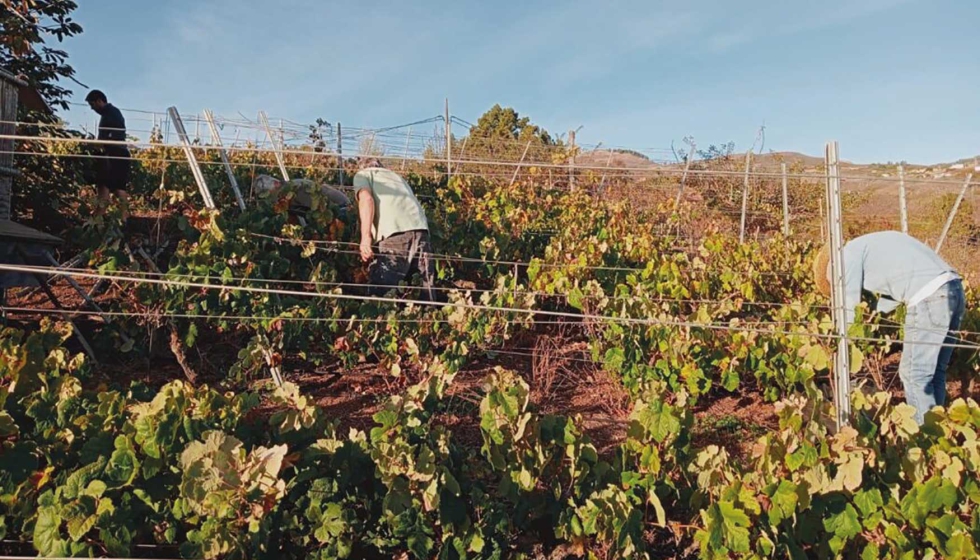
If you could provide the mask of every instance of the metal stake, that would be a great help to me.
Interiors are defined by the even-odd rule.
[[[216,207],[193,150],[192,145],[185,129],[177,108],[172,106],[168,110],[170,118],[173,123],[181,142],[193,175],[197,183],[204,202],[205,207],[209,209],[215,209]]]
[[[267,115],[264,111],[259,111],[258,115],[260,123],[265,130],[267,136],[271,142],[275,156],[283,178],[286,182],[290,181],[289,175],[285,165],[281,144],[277,141],[276,136],[269,123]]]
[[[906,234],[908,234],[908,214],[904,167],[903,165],[898,165],[899,185],[899,201],[900,209],[901,231]]]
[[[830,245],[832,309],[837,340],[834,364],[835,403],[838,429],[849,424],[851,383],[850,382],[850,351],[847,335],[847,305],[857,303],[845,301],[845,273],[843,261],[843,235],[838,143],[834,141],[827,143],[826,151],[828,218],[828,229]]]
[[[202,112],[209,127],[212,144],[218,148],[221,159],[235,196],[241,211],[245,211],[246,207],[231,165],[228,158],[221,139],[219,130],[214,120],[213,114],[210,109],[206,109]]]
[[[973,174],[971,172],[967,177],[944,226],[943,230],[934,250],[938,253],[941,249],[946,239],[955,219],[956,215],[969,187],[972,179]]]

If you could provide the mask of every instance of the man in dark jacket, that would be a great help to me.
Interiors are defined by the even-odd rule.
[[[108,102],[105,94],[98,90],[92,90],[85,98],[92,110],[101,116],[99,124],[98,137],[100,141],[118,142],[121,144],[101,144],[100,157],[101,161],[97,164],[98,174],[97,181],[99,202],[96,214],[101,215],[104,211],[111,193],[115,193],[121,206],[123,220],[128,219],[129,201],[127,192],[131,163],[131,155],[126,145],[121,143],[126,141],[126,133],[125,120],[120,110]]]

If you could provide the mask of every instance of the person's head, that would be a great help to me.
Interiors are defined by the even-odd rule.
[[[366,156],[361,158],[358,163],[358,169],[361,170],[369,168],[384,168],[379,158],[372,156]]]
[[[813,262],[813,272],[814,278],[818,291],[826,296],[831,295],[831,287],[830,280],[831,276],[830,263],[830,252],[829,245],[825,244],[816,255]]]
[[[91,90],[86,96],[85,100],[93,110],[98,112],[105,107],[108,103],[106,95],[101,90]]]

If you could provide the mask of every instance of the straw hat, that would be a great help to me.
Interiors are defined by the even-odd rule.
[[[814,278],[818,291],[826,296],[831,295],[830,274],[829,268],[830,262],[830,253],[829,246],[825,244],[817,254],[813,262],[813,272]]]

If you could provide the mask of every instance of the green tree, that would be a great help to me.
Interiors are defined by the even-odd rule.
[[[68,109],[67,98],[73,93],[61,84],[62,79],[74,80],[74,70],[68,63],[68,53],[48,45],[51,40],[61,42],[82,32],[82,27],[70,17],[78,5],[72,0],[0,0],[0,66],[14,74],[23,76],[52,107]]]
[[[565,161],[564,144],[543,128],[532,123],[527,115],[522,117],[514,108],[505,108],[496,103],[478,119],[477,124],[470,128],[468,136],[459,140],[454,140],[454,147],[458,147],[458,153],[462,153],[461,159],[468,160],[519,161],[523,157],[525,163]],[[483,170],[478,166],[471,166],[470,171],[500,172],[499,168]]]
[[[515,140],[523,143],[533,139],[545,145],[557,145],[557,143],[546,130],[536,125],[532,124],[527,116],[521,117],[517,111],[512,108],[504,108],[496,104],[478,119],[477,124],[470,129],[470,137],[475,138],[481,138]]]
[[[75,71],[69,63],[67,51],[51,46],[53,42],[59,43],[82,32],[82,27],[71,18],[77,4],[72,0],[0,0],[0,67],[24,79],[54,111],[67,109],[72,91],[65,86],[65,81],[74,81]],[[92,161],[76,156],[86,150],[81,146],[36,142],[23,142],[18,147],[17,166],[22,174],[14,183],[13,211],[16,219],[57,234],[69,226],[67,209],[76,206],[79,187],[91,173]],[[44,112],[30,111],[22,102],[19,109],[17,133],[24,136],[45,135],[81,136],[78,132],[49,127],[40,127],[23,123],[58,123],[57,115]]]

